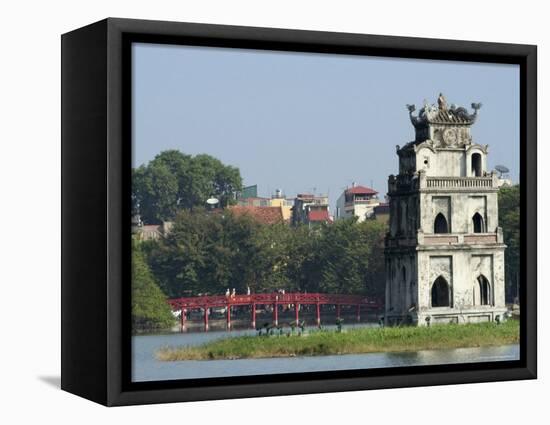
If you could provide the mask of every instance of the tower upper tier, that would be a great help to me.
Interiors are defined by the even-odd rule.
[[[415,105],[407,105],[411,122],[415,129],[415,140],[401,147],[397,146],[397,150],[400,160],[399,174],[403,175],[412,174],[419,171],[425,172],[427,176],[456,177],[480,177],[486,174],[486,158],[488,151],[488,145],[480,145],[473,142],[471,132],[471,126],[475,123],[481,103],[472,103],[473,113],[468,112],[467,108],[448,105],[444,96],[440,94],[436,105],[425,103],[416,116],[414,113],[416,109]]]

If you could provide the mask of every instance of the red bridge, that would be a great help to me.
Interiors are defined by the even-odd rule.
[[[203,311],[204,328],[208,331],[210,308],[221,308],[225,309],[227,328],[231,329],[231,313],[232,307],[241,306],[250,306],[251,318],[251,327],[256,328],[256,307],[260,305],[272,309],[273,324],[278,326],[278,317],[280,306],[293,307],[296,322],[299,322],[299,312],[302,305],[316,305],[316,321],[319,326],[321,322],[321,305],[333,305],[336,309],[336,317],[340,318],[340,306],[348,306],[355,307],[357,321],[360,321],[361,309],[368,310],[379,310],[383,306],[380,301],[358,295],[347,295],[312,293],[262,293],[264,294],[204,296],[178,298],[167,300],[174,311],[181,311],[181,330],[185,330],[186,314],[194,309]]]

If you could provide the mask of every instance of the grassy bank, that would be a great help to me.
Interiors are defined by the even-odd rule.
[[[164,347],[156,353],[158,359],[164,361],[256,358],[304,356],[410,351],[503,345],[519,343],[519,322],[511,320],[499,325],[491,323],[460,325],[444,325],[428,327],[405,327],[369,328],[351,329],[341,333],[334,331],[311,331],[302,336],[252,336],[230,337],[193,347]]]

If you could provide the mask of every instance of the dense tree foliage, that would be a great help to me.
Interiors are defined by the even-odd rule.
[[[510,187],[502,187],[499,191],[499,224],[503,230],[504,241],[507,246],[505,253],[505,274],[506,296],[508,301],[512,301],[516,295],[519,283],[520,251],[520,188],[518,184]]]
[[[386,231],[385,225],[375,221],[358,223],[354,220],[341,220],[336,223],[311,227],[305,226],[292,227],[284,224],[268,225],[261,224],[246,216],[234,216],[228,209],[221,213],[210,213],[195,209],[194,211],[182,210],[176,216],[172,230],[166,238],[150,245],[147,250],[149,263],[164,292],[170,297],[204,294],[223,294],[228,289],[243,293],[249,288],[254,292],[266,292],[274,290],[341,293],[364,293],[381,296],[384,291],[383,258],[383,238]]]
[[[151,329],[167,328],[173,325],[175,321],[170,309],[166,301],[166,297],[157,285],[153,276],[145,260],[141,249],[137,242],[134,242],[132,252],[132,325],[134,330]]]
[[[203,293],[222,294],[227,288],[238,284],[240,290],[249,282],[249,276],[253,274],[252,270],[246,268],[247,260],[254,254],[253,234],[257,224],[246,218],[236,218],[230,213],[208,213],[203,210],[181,210],[175,218],[173,227],[168,237],[150,247],[149,252],[149,262],[163,289],[168,296],[173,297]]]
[[[139,211],[142,219],[147,225],[172,220],[180,209],[192,209],[198,206],[204,206],[207,199],[212,196],[219,198],[221,206],[225,206],[233,202],[234,194],[242,188],[242,179],[238,168],[226,165],[214,157],[204,154],[193,156],[184,154],[176,150],[169,150],[161,153],[146,165],[141,166],[133,170],[132,193],[134,208]]]

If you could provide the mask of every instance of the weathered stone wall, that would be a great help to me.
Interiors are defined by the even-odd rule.
[[[386,287],[386,315],[406,316],[411,308],[417,304],[417,258],[415,249],[404,250],[394,255],[386,255],[386,275],[388,279]]]
[[[482,175],[487,172],[487,147],[476,145],[442,148],[433,143],[423,143],[417,146],[416,145],[415,164],[414,168],[407,165],[401,165],[399,169],[413,169],[413,171],[424,170],[427,176],[458,177],[472,177],[475,175],[472,170],[472,156],[475,152],[481,156],[481,171]]]
[[[476,212],[482,215],[487,232],[495,232],[498,225],[498,196],[496,190],[473,192],[454,192],[447,190],[431,190],[433,191],[421,193],[420,198],[420,229],[427,234],[433,233],[434,229],[434,221],[437,214],[441,212],[445,215],[452,233],[473,233],[473,223],[472,218]]]

